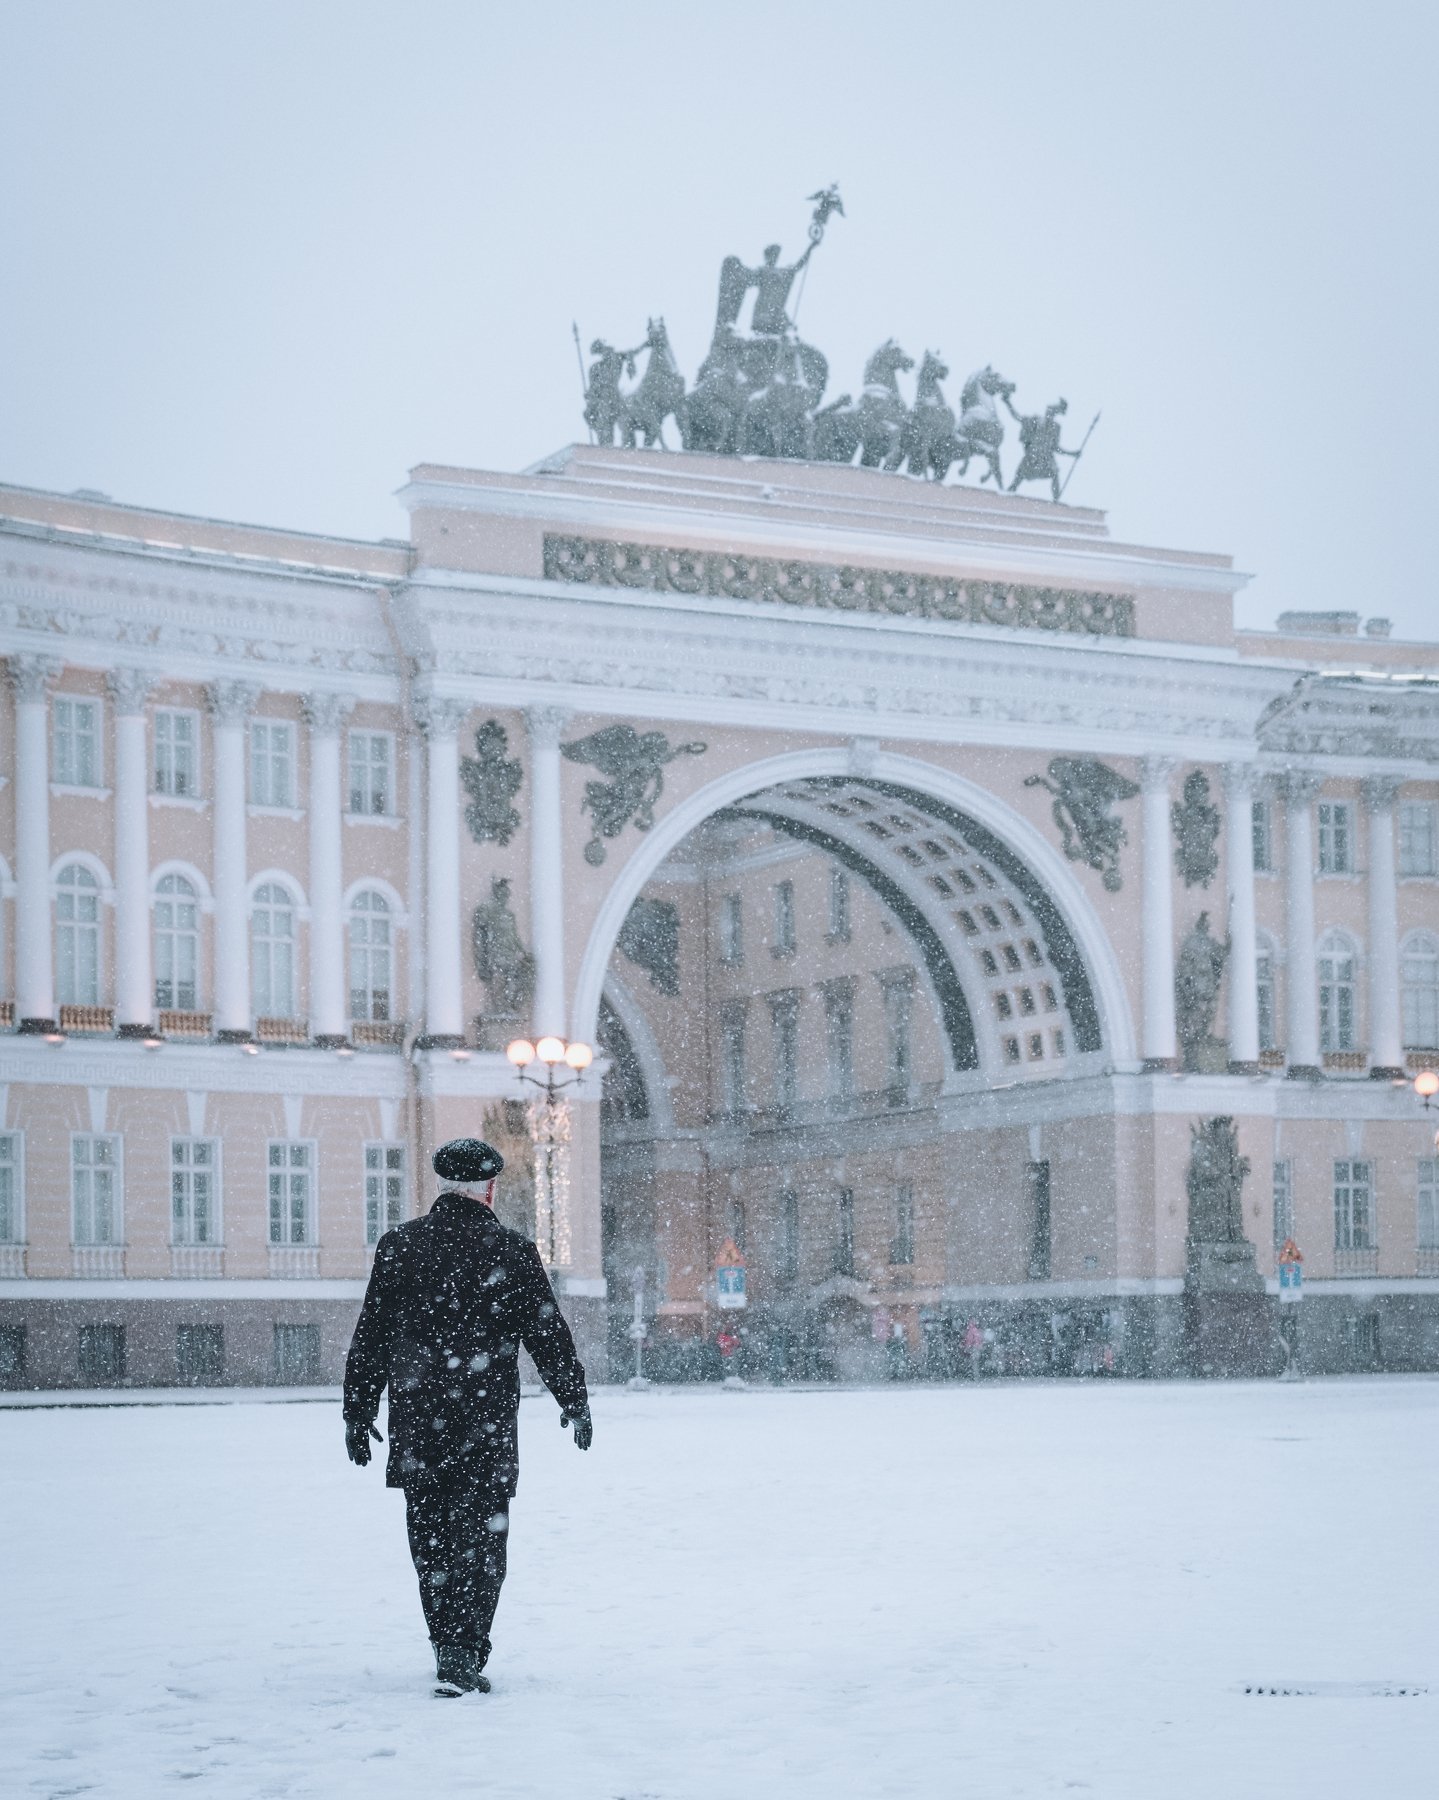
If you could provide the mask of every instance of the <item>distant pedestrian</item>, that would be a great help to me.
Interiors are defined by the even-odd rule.
[[[984,1344],[984,1335],[977,1321],[972,1318],[967,1323],[963,1337],[963,1347],[969,1359],[971,1378],[977,1381],[980,1376],[980,1362]]]
[[[533,1242],[501,1224],[492,1211],[496,1179],[505,1165],[498,1151],[477,1139],[459,1139],[438,1149],[432,1165],[446,1186],[429,1212],[382,1235],[347,1361],[344,1391],[345,1442],[352,1462],[367,1465],[381,1392],[390,1388],[387,1485],[405,1490],[410,1549],[436,1660],[438,1696],[490,1691],[483,1670],[491,1650],[490,1631],[506,1571],[509,1516],[518,1476],[518,1348],[524,1344],[582,1451],[593,1441],[584,1370]]]

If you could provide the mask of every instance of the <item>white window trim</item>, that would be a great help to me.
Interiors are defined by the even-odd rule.
[[[10,1239],[2,1241],[13,1247],[26,1245],[28,1241],[28,1223],[26,1203],[25,1166],[25,1131],[15,1127],[0,1128],[0,1136],[10,1137],[14,1141],[15,1149],[12,1167],[15,1173],[16,1217],[16,1232]],[[73,1232],[73,1190],[72,1186],[71,1205]]]
[[[298,1137],[290,1138],[266,1139],[265,1145],[263,1209],[264,1240],[268,1250],[320,1248],[319,1223],[318,1139]],[[270,1148],[277,1145],[306,1145],[310,1151],[309,1168],[309,1201],[307,1217],[307,1236],[300,1245],[286,1238],[278,1243],[270,1236],[269,1194],[270,1160]]]
[[[253,816],[276,816],[299,819],[304,817],[304,807],[295,804],[300,794],[299,733],[295,721],[287,718],[252,715],[249,721],[245,744],[247,761],[247,812]],[[291,746],[289,758],[292,801],[281,806],[254,800],[255,777],[255,734],[257,727],[268,731],[281,727],[288,732]]]
[[[372,1254],[376,1245],[367,1239],[367,1222],[368,1200],[363,1188],[373,1173],[365,1166],[365,1155],[372,1149],[386,1150],[399,1149],[402,1154],[401,1178],[405,1189],[403,1198],[406,1209],[401,1221],[408,1217],[409,1183],[409,1155],[407,1142],[402,1139],[363,1140],[361,1147],[362,1198],[361,1225],[366,1250]],[[383,1197],[382,1193],[382,1205],[378,1236],[393,1228],[384,1222]],[[379,1173],[382,1183],[388,1173],[382,1168]]]
[[[124,1158],[125,1150],[123,1133],[87,1130],[69,1133],[68,1165],[69,1236],[71,1249],[102,1248],[123,1248],[126,1244]],[[80,1244],[75,1235],[75,1142],[81,1139],[108,1138],[116,1147],[115,1168],[115,1234],[105,1245]]]
[[[195,890],[197,904],[202,915],[212,914],[214,910],[214,901],[208,882],[202,872],[193,865],[177,859],[171,859],[154,866],[151,871],[150,886],[150,902],[152,909],[159,896],[159,884],[165,877],[177,875],[187,879]]]
[[[52,769],[57,765],[56,742],[58,735],[58,716],[54,703],[93,704],[97,709],[97,728],[95,733],[96,781],[95,785],[63,784],[51,781],[51,794],[109,799],[112,790],[105,787],[105,763],[106,711],[104,701],[99,695],[62,691],[53,694],[50,717],[49,748],[50,765]]]
[[[204,798],[202,753],[203,739],[203,715],[199,709],[161,704],[153,709],[150,720],[150,793],[152,799],[161,803],[205,807],[209,802]],[[154,787],[159,740],[158,721],[162,715],[189,717],[194,723],[192,745],[196,793],[188,795],[168,794]]]
[[[351,724],[347,726],[345,740],[345,796],[347,808],[352,791],[351,776],[353,740],[357,734],[388,739],[389,744],[390,806],[382,813],[361,812],[354,813],[347,810],[344,816],[355,822],[399,822],[395,810],[398,800],[398,754],[396,733],[387,729]]]
[[[171,1152],[170,1167],[173,1177],[174,1163],[174,1145],[176,1141],[195,1142],[199,1141],[211,1143],[214,1150],[213,1174],[215,1235],[204,1245],[195,1245],[192,1240],[177,1240],[174,1236],[173,1193],[169,1196],[171,1200],[169,1224],[171,1247],[223,1250],[225,1243],[225,1215],[223,1195],[223,1139],[219,1136],[198,1135],[187,1132],[171,1132],[170,1137]],[[268,1193],[267,1189],[266,1223],[268,1228]]]
[[[1345,798],[1321,799],[1314,802],[1314,879],[1358,882],[1364,878],[1360,874],[1357,838],[1358,810],[1353,800]],[[1347,814],[1346,837],[1349,859],[1348,868],[1328,870],[1321,867],[1321,829],[1318,808],[1322,806],[1345,808]]]
[[[1399,882],[1433,882],[1439,879],[1439,803],[1430,800],[1415,799],[1400,802],[1396,812],[1396,862]],[[1429,812],[1431,824],[1431,847],[1434,852],[1434,867],[1428,872],[1407,871],[1403,869],[1398,831],[1401,811],[1406,807],[1423,808]]]

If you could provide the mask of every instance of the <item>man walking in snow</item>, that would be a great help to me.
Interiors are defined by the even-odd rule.
[[[437,1667],[437,1695],[490,1691],[483,1669],[490,1653],[490,1631],[505,1573],[509,1512],[518,1477],[518,1345],[527,1348],[582,1451],[593,1441],[584,1371],[533,1242],[498,1222],[491,1208],[503,1157],[480,1139],[458,1139],[439,1148],[432,1165],[445,1186],[430,1212],[382,1235],[347,1361],[343,1405],[348,1455],[355,1464],[367,1465],[381,1392],[390,1387],[387,1485],[405,1490],[410,1547]]]

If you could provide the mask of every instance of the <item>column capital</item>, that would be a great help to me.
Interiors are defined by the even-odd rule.
[[[454,697],[437,695],[427,690],[412,695],[411,710],[417,726],[428,740],[453,738],[471,709],[469,701]]]
[[[36,654],[17,654],[7,658],[6,673],[18,704],[44,701],[53,683],[59,678],[64,665],[60,659]]]
[[[1312,804],[1322,787],[1322,777],[1314,771],[1296,768],[1287,768],[1279,774],[1278,787],[1287,807],[1293,809],[1306,808]]]
[[[1403,776],[1381,773],[1367,776],[1361,781],[1361,795],[1366,812],[1372,814],[1391,810],[1404,783]]]
[[[1141,786],[1144,791],[1151,792],[1158,790],[1168,792],[1171,777],[1179,762],[1175,757],[1158,754],[1147,754],[1139,758],[1139,767]]]
[[[337,734],[356,706],[357,698],[354,694],[319,690],[302,697],[302,712],[312,732],[324,735]]]
[[[208,684],[204,691],[206,705],[217,725],[242,724],[254,709],[262,690],[258,683],[233,679],[226,679]]]
[[[532,746],[536,748],[558,748],[561,734],[571,715],[569,709],[551,705],[535,705],[526,708],[524,713],[527,729]]]
[[[118,717],[144,715],[148,698],[159,679],[158,671],[146,668],[120,667],[107,671],[106,688]]]
[[[1222,766],[1222,785],[1227,800],[1232,804],[1239,804],[1260,797],[1263,784],[1263,777],[1257,764],[1250,762],[1231,762]]]

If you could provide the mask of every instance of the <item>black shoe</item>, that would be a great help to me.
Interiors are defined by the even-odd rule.
[[[434,1692],[437,1697],[459,1697],[468,1692],[489,1693],[492,1685],[482,1671],[482,1661],[479,1651],[466,1646],[435,1645],[437,1676]]]

